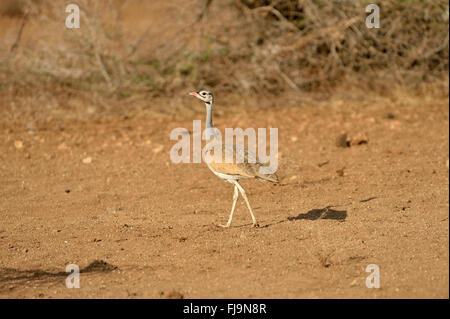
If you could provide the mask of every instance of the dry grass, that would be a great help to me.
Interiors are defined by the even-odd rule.
[[[257,0],[237,0],[222,2],[213,0],[165,1],[115,0],[101,1],[81,0],[81,29],[69,30],[64,27],[64,1],[10,0],[1,3],[0,12],[4,18],[0,42],[0,95],[8,104],[15,103],[18,107],[32,93],[34,99],[44,99],[51,104],[60,104],[69,96],[75,96],[107,110],[110,101],[140,95],[155,97],[184,91],[188,88],[209,87],[218,92],[231,92],[249,95],[279,95],[285,92],[328,92],[340,85],[386,93],[394,88],[423,90],[427,83],[439,82],[448,78],[448,6],[446,1],[377,1],[381,9],[381,29],[369,29],[365,27],[365,1]],[[449,89],[442,87],[446,95]]]

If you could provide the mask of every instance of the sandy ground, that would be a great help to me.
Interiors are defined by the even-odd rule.
[[[203,119],[203,106],[199,104],[182,116],[129,117],[109,115],[95,121],[51,120],[40,123],[0,124],[0,297],[5,298],[264,298],[382,298],[401,297],[449,298],[449,223],[448,178],[449,116],[448,101],[428,98],[390,101],[375,98],[358,101],[334,100],[301,108],[289,105],[269,108],[217,106],[216,127],[279,127],[279,186],[248,179],[242,182],[261,226],[254,229],[244,202],[240,197],[231,229],[222,229],[215,225],[226,222],[232,201],[233,186],[215,177],[204,164],[173,164],[168,156],[174,142],[169,140],[170,131],[177,126],[192,129],[192,119]],[[76,263],[81,269],[80,289],[67,289],[65,267]],[[370,264],[378,264],[381,278],[379,290],[366,288],[366,267]],[[368,142],[350,147],[338,147],[335,140],[344,131],[351,138],[363,136]]]

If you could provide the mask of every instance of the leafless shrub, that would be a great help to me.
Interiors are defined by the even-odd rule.
[[[415,86],[424,81],[436,80],[446,74],[448,67],[448,9],[446,1],[378,1],[381,11],[381,29],[368,29],[365,25],[365,1],[257,0],[239,0],[238,5],[243,12],[253,20],[264,20],[267,27],[264,33],[253,34],[253,47],[260,63],[279,75],[277,83],[284,83],[286,87],[308,90],[323,85],[333,85],[352,76],[360,82],[368,83],[372,86],[396,83],[400,85]]]

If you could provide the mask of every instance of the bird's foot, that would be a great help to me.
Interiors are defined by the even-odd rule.
[[[224,228],[226,228],[230,227],[231,223],[228,223],[224,225],[222,224],[218,224],[217,226]]]
[[[253,225],[254,228],[259,228],[260,227],[258,222],[254,222]]]

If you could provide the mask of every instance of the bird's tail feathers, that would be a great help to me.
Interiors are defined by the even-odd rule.
[[[275,174],[257,174],[255,177],[260,180],[263,181],[268,181],[274,183],[279,183],[279,180],[277,175]]]

